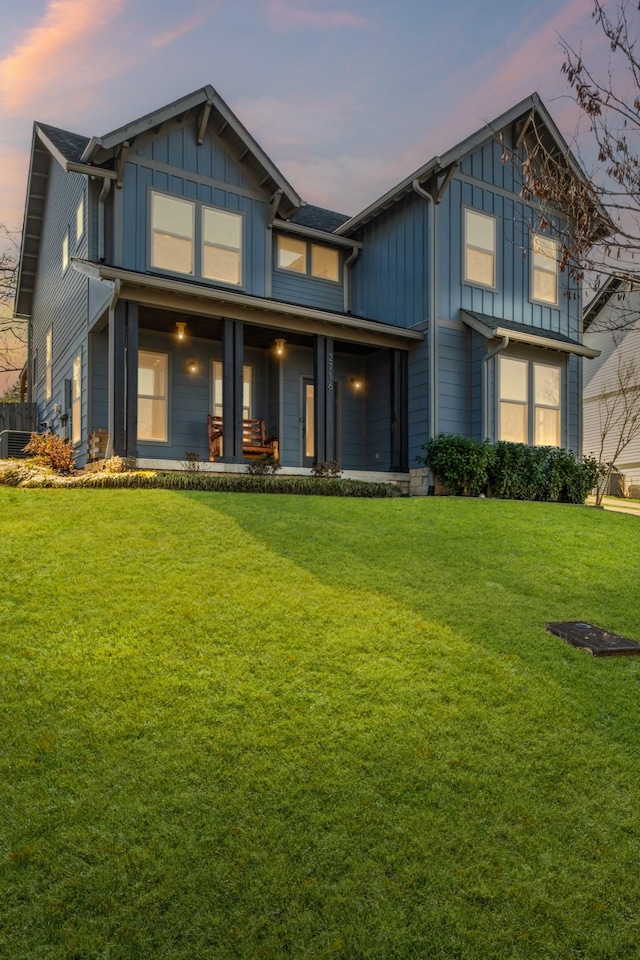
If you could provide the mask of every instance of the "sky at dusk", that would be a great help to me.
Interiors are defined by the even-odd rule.
[[[357,212],[431,157],[442,152],[535,90],[539,92],[565,136],[571,140],[576,124],[576,110],[560,70],[563,56],[559,36],[596,57],[607,51],[590,16],[592,0],[450,0],[449,4],[415,0],[138,0],[110,0],[102,5],[84,0],[21,0],[20,4],[4,4],[2,18],[3,43],[0,70],[0,222],[21,226],[33,120],[38,120],[88,136],[104,134],[210,82],[305,200],[349,214]]]

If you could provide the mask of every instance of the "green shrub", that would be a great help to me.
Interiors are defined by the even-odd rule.
[[[455,495],[476,495],[482,493],[487,486],[493,455],[493,446],[487,441],[480,442],[460,435],[450,435],[441,433],[423,446],[424,456],[417,460],[431,469],[440,482]]]
[[[247,470],[250,475],[259,476],[272,475],[282,468],[279,459],[271,454],[264,454],[247,462]]]
[[[32,453],[37,461],[41,464],[50,467],[58,473],[67,474],[72,473],[75,467],[73,450],[67,441],[54,434],[44,434],[32,433],[29,441],[24,448],[25,452]]]
[[[137,462],[135,457],[113,456],[104,460],[102,468],[104,472],[115,474],[130,472],[136,469]]]
[[[425,455],[421,461],[430,468],[441,483],[456,494],[478,494],[486,488],[491,496],[506,499],[575,503],[583,503],[597,482],[601,468],[593,457],[578,458],[574,452],[552,447],[532,447],[524,444],[501,441],[491,445],[487,440],[482,443],[457,435],[441,434],[424,445]]]

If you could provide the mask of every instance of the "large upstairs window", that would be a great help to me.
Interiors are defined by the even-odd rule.
[[[242,280],[243,221],[242,214],[204,205],[198,202],[151,191],[151,230],[149,264],[152,269],[201,278],[240,287]]]

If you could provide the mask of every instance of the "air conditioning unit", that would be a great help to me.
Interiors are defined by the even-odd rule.
[[[31,438],[31,432],[11,430],[0,431],[0,459],[17,458],[27,458],[31,455],[24,452],[24,448]]]

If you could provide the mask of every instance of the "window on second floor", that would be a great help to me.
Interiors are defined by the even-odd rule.
[[[558,302],[558,242],[550,238],[534,234],[532,238],[532,279],[531,298],[536,301],[556,306]]]
[[[545,446],[561,446],[561,384],[562,374],[560,366],[540,363],[501,356],[499,366],[499,438],[506,441]]]
[[[496,218],[473,209],[465,208],[465,227],[464,278],[466,282],[492,288],[496,287]]]
[[[277,268],[339,283],[339,254],[338,250],[320,244],[310,243],[292,236],[279,235],[277,239]]]
[[[68,266],[69,262],[69,232],[68,228],[65,232],[62,243],[62,271],[65,272]]]
[[[194,274],[195,205],[191,202],[153,192],[151,204],[151,263],[153,267],[190,275]]]
[[[203,277],[237,285],[241,284],[242,230],[242,215],[207,207],[203,207],[202,234],[203,240],[202,273]]]
[[[84,202],[82,198],[78,204],[76,211],[76,244],[80,240],[84,232]]]

